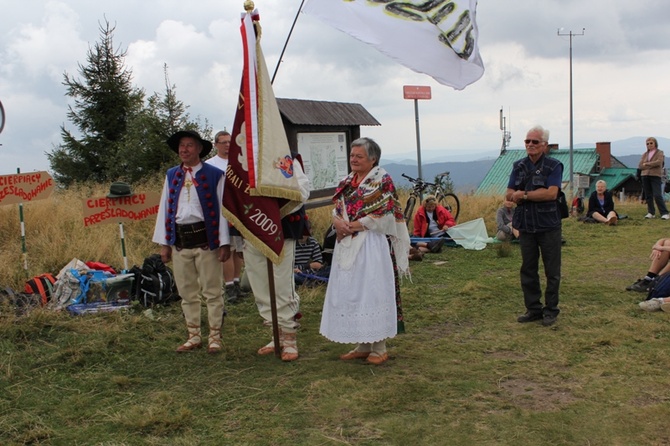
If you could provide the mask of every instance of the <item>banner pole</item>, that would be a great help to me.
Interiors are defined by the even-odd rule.
[[[274,278],[273,265],[269,258],[266,258],[267,264],[268,280],[272,321],[273,336],[275,352],[275,357],[281,357],[281,349],[279,335],[278,318],[277,314],[276,297],[275,283]]]

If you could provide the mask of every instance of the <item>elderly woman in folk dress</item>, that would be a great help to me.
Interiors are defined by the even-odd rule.
[[[359,138],[351,143],[350,161],[351,173],[338,184],[334,198],[333,224],[337,234],[337,240],[334,250],[332,267],[324,304],[320,332],[327,338],[338,343],[357,343],[356,349],[339,357],[343,360],[363,359],[372,364],[382,364],[387,360],[386,339],[394,337],[402,327],[402,315],[399,290],[399,274],[408,274],[408,256],[410,240],[392,179],[385,170],[378,166],[381,154],[380,146],[370,138]]]

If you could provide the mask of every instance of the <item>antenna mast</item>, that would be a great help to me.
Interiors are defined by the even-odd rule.
[[[511,132],[507,130],[507,118],[503,116],[503,109],[501,105],[500,114],[500,129],[502,132],[502,138],[501,155],[505,153],[509,147],[509,145],[511,138]]]

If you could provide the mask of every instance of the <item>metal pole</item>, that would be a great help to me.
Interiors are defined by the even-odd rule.
[[[418,100],[414,98],[415,120],[416,134],[417,152],[418,174],[419,178],[423,179],[422,172],[422,168],[420,138],[419,113],[418,115]]]
[[[271,80],[271,84],[273,84],[284,54],[296,23],[303,6],[305,0],[302,0],[295,17],[284,45],[280,55]]]
[[[570,126],[570,143],[569,162],[570,166],[569,177],[569,196],[571,199],[574,195],[573,184],[574,171],[573,166],[573,151],[574,147],[573,138],[574,133],[573,118],[573,98],[572,53],[572,33],[570,30],[569,45],[569,68],[570,72],[569,77],[569,92],[570,96],[569,105],[570,110],[569,114]]]
[[[569,197],[571,200],[574,196],[574,187],[573,183],[574,177],[573,162],[574,140],[573,98],[573,71],[572,40],[573,36],[583,36],[586,28],[583,28],[581,34],[576,34],[571,31],[567,34],[561,34],[559,29],[557,33],[558,36],[562,36],[569,35],[569,111],[570,129],[569,168]]]

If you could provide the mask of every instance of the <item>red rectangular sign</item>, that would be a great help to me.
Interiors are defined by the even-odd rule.
[[[418,86],[404,85],[403,88],[404,99],[431,99],[431,86]]]

